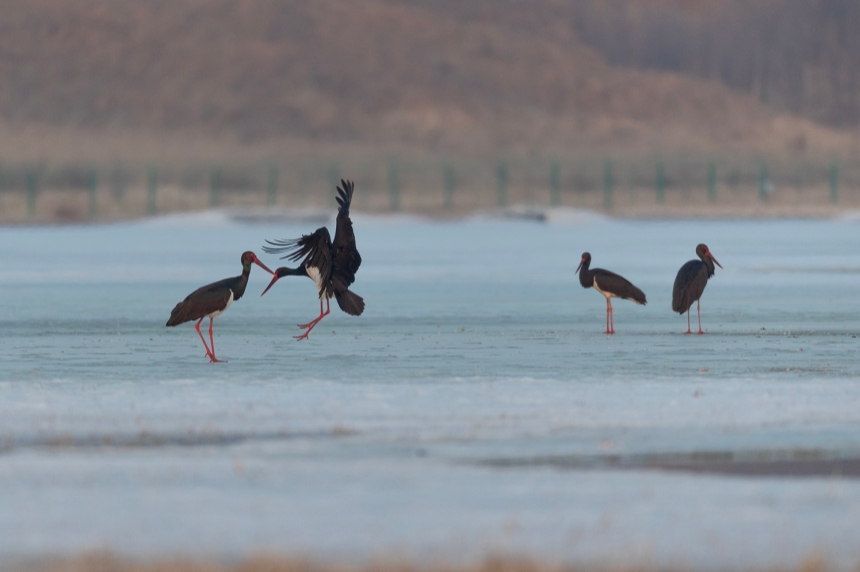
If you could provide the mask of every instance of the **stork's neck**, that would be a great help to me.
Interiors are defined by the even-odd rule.
[[[579,279],[582,286],[586,288],[593,286],[594,277],[593,272],[589,270],[590,261],[586,261],[582,263],[579,274]]]
[[[236,279],[235,283],[230,287],[233,292],[233,300],[236,301],[242,297],[245,291],[247,285],[250,272],[250,265],[244,266],[243,264],[243,273]]]
[[[304,264],[296,268],[280,267],[275,271],[279,278],[286,276],[308,276],[307,270]]]
[[[251,269],[251,264],[249,263],[244,263],[243,266],[243,270],[241,276],[243,280],[247,281],[249,277]]]
[[[715,274],[715,267],[714,263],[712,259],[706,255],[700,256],[707,269],[709,278]]]

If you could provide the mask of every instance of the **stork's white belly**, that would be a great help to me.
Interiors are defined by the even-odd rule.
[[[231,304],[234,298],[232,289],[230,290],[230,294],[226,304],[223,309],[215,311],[207,315],[207,317],[213,318],[218,316],[226,310]]]
[[[315,267],[307,266],[306,269],[308,275],[314,282],[317,288],[318,293],[322,291],[322,278],[321,273],[319,269]],[[324,296],[323,292],[319,297],[321,300]]]
[[[596,276],[595,276],[593,280],[593,286],[595,290],[596,290],[603,295],[608,299],[613,297],[617,297],[618,296],[610,292],[604,291],[598,286],[598,284]]]

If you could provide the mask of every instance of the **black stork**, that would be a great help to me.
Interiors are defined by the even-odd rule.
[[[586,252],[582,254],[581,262],[575,271],[579,273],[580,283],[584,289],[592,287],[605,297],[607,305],[606,312],[606,334],[614,334],[613,310],[610,299],[614,297],[630,300],[642,305],[647,303],[645,294],[630,282],[619,275],[607,270],[597,268],[592,270],[589,269],[591,258],[590,253]]]
[[[174,307],[165,326],[172,327],[193,320],[197,320],[195,327],[206,349],[206,354],[212,363],[219,362],[214,353],[213,320],[227,309],[233,301],[238,300],[243,296],[247,285],[252,263],[256,264],[271,274],[274,273],[260,261],[253,252],[247,251],[242,254],[241,259],[243,270],[240,276],[225,279],[202,287],[194,291]],[[209,332],[211,348],[207,346],[204,338],[200,330],[200,324],[205,317],[210,317]]]
[[[314,232],[297,239],[266,241],[270,246],[262,246],[266,253],[288,253],[280,258],[288,258],[292,261],[303,259],[297,268],[282,267],[277,269],[271,282],[260,296],[264,294],[283,276],[307,276],[316,283],[320,304],[320,316],[308,323],[297,326],[306,330],[302,335],[294,336],[297,340],[306,339],[311,331],[330,311],[329,299],[335,297],[341,310],[353,316],[361,315],[365,306],[363,299],[347,288],[355,281],[355,275],[361,263],[361,257],[356,247],[355,237],[349,211],[354,189],[354,182],[341,180],[341,186],[337,188],[339,209],[336,221],[335,237],[333,243],[327,227],[321,227]],[[323,300],[326,307],[323,312]]]
[[[698,334],[705,334],[701,327],[700,305],[699,300],[710,278],[715,272],[715,264],[721,268],[723,268],[712,255],[708,247],[704,244],[698,244],[695,251],[700,260],[691,260],[684,264],[679,270],[675,280],[673,289],[672,310],[681,314],[688,313],[688,330],[684,334],[691,334],[689,310],[693,302],[697,302],[697,310],[699,327]]]

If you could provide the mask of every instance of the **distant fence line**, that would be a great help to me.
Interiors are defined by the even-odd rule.
[[[552,206],[568,205],[611,210],[620,203],[658,206],[684,200],[705,204],[754,200],[764,204],[778,197],[814,204],[860,201],[860,164],[835,161],[747,161],[674,159],[622,160],[499,159],[490,161],[386,159],[382,160],[331,159],[239,165],[145,166],[116,165],[108,167],[89,165],[0,165],[0,220],[128,218],[176,211],[231,206],[334,206],[334,188],[342,177],[355,180],[358,188],[355,201],[357,208],[373,211],[424,211],[502,207],[516,203]]]

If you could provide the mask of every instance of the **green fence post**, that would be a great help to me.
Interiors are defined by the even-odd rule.
[[[830,193],[830,202],[835,204],[838,200],[838,190],[839,168],[835,163],[831,165],[829,173]]]
[[[502,207],[506,206],[507,202],[508,178],[509,177],[507,164],[501,162],[497,167],[497,179],[498,201],[499,206]]]
[[[96,195],[97,185],[97,172],[93,167],[88,174],[88,214],[90,219],[93,219],[97,217],[97,199]]]
[[[665,184],[664,167],[662,163],[658,163],[656,170],[655,186],[656,192],[656,203],[662,205],[664,202],[664,194]]]
[[[267,205],[270,206],[275,205],[277,200],[278,183],[279,173],[277,167],[271,165],[268,172],[267,197]]]
[[[220,193],[221,175],[219,169],[213,169],[210,178],[210,208],[217,208],[220,203]]]
[[[36,216],[37,183],[37,175],[36,171],[31,169],[27,171],[26,176],[27,202],[27,207],[28,217],[32,219]]]
[[[714,162],[710,162],[708,166],[707,181],[707,191],[708,201],[713,203],[716,199],[716,167]]]
[[[608,210],[612,209],[613,205],[613,191],[614,185],[613,166],[611,161],[607,160],[604,166],[604,175],[603,179],[604,193],[604,208]]]
[[[445,165],[444,172],[444,208],[448,209],[453,208],[454,200],[454,195],[455,181],[454,170],[451,165]]]
[[[122,165],[114,167],[109,178],[111,179],[111,188],[113,197],[119,202],[121,206],[125,206],[127,186],[128,184],[126,172]]]
[[[759,184],[759,197],[761,201],[767,201],[769,192],[769,186],[770,184],[768,172],[766,164],[762,163],[760,171]]]
[[[561,204],[560,189],[560,178],[561,180],[560,165],[556,162],[552,162],[550,169],[550,202],[551,206],[558,206]]]
[[[400,207],[400,186],[399,173],[397,165],[395,162],[390,162],[388,168],[388,179],[389,201],[389,210],[394,211],[398,211]]]
[[[157,206],[157,192],[158,174],[156,168],[151,168],[148,170],[147,185],[147,212],[151,215],[155,215],[157,211],[156,204]]]

